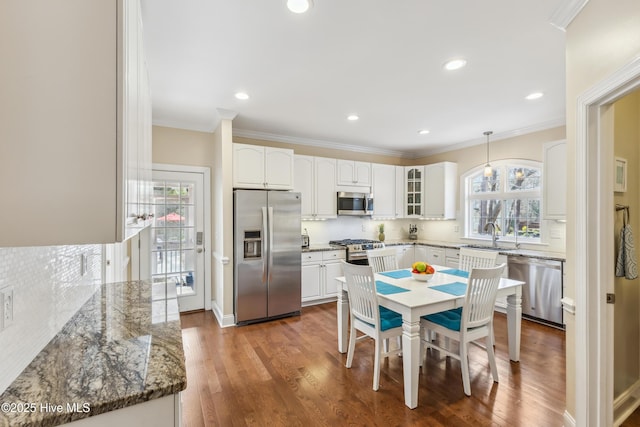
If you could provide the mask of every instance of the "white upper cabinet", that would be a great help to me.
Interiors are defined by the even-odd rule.
[[[362,186],[371,187],[371,164],[364,162],[344,160],[337,160],[337,185],[354,186]]]
[[[450,162],[443,162],[424,166],[424,187],[423,194],[424,218],[445,219],[455,219],[455,215],[457,191],[457,181],[458,179],[456,163]]]
[[[562,140],[545,144],[543,148],[543,218],[551,220],[566,220],[566,208],[567,186],[566,163],[567,159],[566,154],[566,141]]]
[[[410,218],[418,218],[423,217],[423,206],[422,202],[423,194],[424,166],[408,166],[404,168],[404,194],[405,198],[404,202],[405,212],[405,217]]]
[[[302,219],[331,219],[337,217],[337,207],[335,178],[336,172],[336,159],[299,155],[294,155],[294,191],[302,193]]]
[[[404,203],[405,199],[405,185],[404,172],[405,168],[402,166],[395,166],[395,218],[404,218],[405,211],[405,207]],[[375,198],[374,200],[374,207],[375,205]]]
[[[131,233],[127,226],[138,228],[137,216],[146,216],[139,208],[140,180],[146,175],[138,173],[141,163],[150,161],[150,142],[140,138],[150,138],[151,132],[141,128],[151,124],[140,120],[140,111],[149,108],[148,89],[140,71],[144,66],[139,3],[135,1],[82,2],[67,0],[52,2],[9,1],[0,3],[0,25],[11,38],[10,42],[0,44],[2,62],[11,66],[3,67],[0,101],[2,124],[0,128],[0,178],[5,184],[2,197],[12,205],[0,210],[0,247],[111,243],[124,240]]]
[[[233,143],[233,188],[267,189],[290,190],[294,188],[294,154],[293,150],[280,148],[257,146],[245,144]]]
[[[396,199],[396,167],[392,165],[380,164],[371,164],[372,178],[372,191],[374,198],[374,203],[373,218],[397,218]]]

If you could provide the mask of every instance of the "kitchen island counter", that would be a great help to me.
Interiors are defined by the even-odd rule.
[[[178,305],[174,286],[136,281],[102,285],[3,393],[0,398],[3,409],[0,413],[0,426],[53,426],[90,417],[177,394],[186,388],[186,371]]]

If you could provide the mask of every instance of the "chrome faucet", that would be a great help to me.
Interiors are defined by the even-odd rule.
[[[497,242],[498,238],[496,234],[497,224],[496,226],[495,222],[489,222],[485,225],[484,230],[485,231],[487,231],[490,225],[492,228],[492,245],[494,248],[497,247]]]

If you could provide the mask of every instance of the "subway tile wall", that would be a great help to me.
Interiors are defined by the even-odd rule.
[[[0,333],[0,394],[4,391],[97,289],[102,281],[102,245],[84,245],[78,246],[29,247],[25,248],[0,248],[0,292],[7,289],[13,289],[13,322]],[[86,258],[86,269],[82,267],[83,254]]]

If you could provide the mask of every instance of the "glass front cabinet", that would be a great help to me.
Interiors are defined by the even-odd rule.
[[[423,215],[423,208],[424,166],[411,166],[405,167],[406,191],[405,217],[409,218],[422,217]]]

